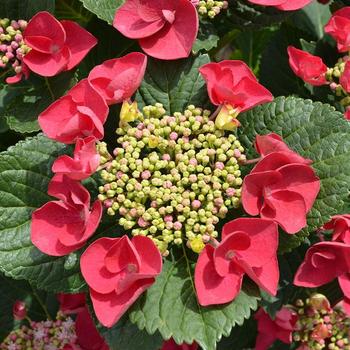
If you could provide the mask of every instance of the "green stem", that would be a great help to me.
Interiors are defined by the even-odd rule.
[[[47,87],[53,102],[56,100],[55,96],[51,88],[49,81],[47,77],[45,77],[45,84]]]
[[[48,320],[51,320],[51,316],[45,304],[40,297],[35,289],[34,289],[32,285],[31,286],[33,293],[34,296],[39,304],[43,310]]]

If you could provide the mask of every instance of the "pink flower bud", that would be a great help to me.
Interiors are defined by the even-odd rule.
[[[26,304],[22,301],[17,300],[14,304],[13,307],[13,315],[16,320],[23,320],[27,315]]]
[[[238,149],[235,149],[234,152],[234,156],[237,158],[241,157],[242,154],[241,153]]]
[[[236,191],[235,190],[234,188],[228,188],[226,191],[227,196],[232,197],[234,196]]]
[[[141,173],[141,178],[145,180],[149,179],[151,176],[151,172],[148,170],[146,170]]]
[[[16,34],[15,37],[15,41],[19,43],[20,42],[23,40],[23,36],[20,34]]]
[[[195,209],[199,209],[201,206],[201,202],[198,200],[193,200],[192,203],[192,207]]]
[[[199,165],[198,164],[198,163],[197,159],[193,158],[192,157],[189,161],[189,164],[195,166]]]
[[[106,208],[108,208],[112,207],[113,203],[113,200],[109,199],[108,199],[104,201],[104,204]]]
[[[164,154],[162,157],[162,159],[166,161],[170,161],[171,159],[170,155],[168,154]]]
[[[172,132],[170,135],[170,139],[175,141],[176,139],[177,141],[178,136],[179,135],[175,132]]]
[[[173,219],[172,215],[167,215],[164,217],[164,221],[167,222],[172,222],[173,220]]]
[[[175,221],[173,226],[175,230],[181,230],[182,226],[181,222],[177,221]]]
[[[222,162],[216,162],[215,164],[215,168],[218,169],[223,170],[225,166],[224,165]]]
[[[139,226],[144,228],[150,225],[149,224],[147,221],[146,221],[141,217],[138,219],[138,224]]]

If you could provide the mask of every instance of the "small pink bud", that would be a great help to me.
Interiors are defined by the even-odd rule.
[[[333,82],[330,84],[330,88],[333,90],[337,90],[336,89],[338,85],[337,83]]]
[[[16,34],[15,37],[15,41],[19,43],[20,42],[23,40],[23,36],[20,34]]]
[[[163,154],[162,159],[166,161],[170,161],[171,159],[170,155],[168,154]]]
[[[20,27],[18,22],[14,20],[11,21],[11,26],[16,30],[18,30]]]
[[[225,166],[222,162],[216,162],[215,164],[215,168],[218,169],[223,170]]]
[[[106,208],[108,208],[112,207],[113,203],[113,200],[109,199],[108,199],[104,201],[104,204]]]
[[[199,165],[198,164],[198,162],[196,158],[192,158],[189,160],[189,164],[195,166]]]
[[[164,217],[164,221],[167,222],[172,222],[173,220],[173,219],[172,215],[167,215]]]
[[[145,180],[149,179],[151,176],[151,172],[148,170],[146,170],[141,173],[141,178]]]
[[[175,141],[176,139],[177,141],[178,136],[179,135],[175,132],[171,132],[170,135],[170,139]]]
[[[141,217],[138,219],[138,224],[139,226],[144,228],[150,225],[149,224],[147,221],[146,221]]]
[[[143,134],[142,130],[136,130],[135,135],[135,136],[137,139],[141,139],[143,135]]]
[[[235,149],[234,152],[234,156],[237,158],[241,157],[241,152],[237,149]]]
[[[152,201],[151,203],[151,207],[153,208],[157,208],[158,206],[157,202],[156,201]]]
[[[181,230],[182,226],[181,222],[177,221],[175,221],[173,226],[175,230]]]
[[[7,45],[3,44],[1,45],[0,46],[0,51],[2,52],[6,52],[7,50]]]
[[[198,200],[193,200],[192,203],[192,207],[195,209],[199,209],[201,206],[201,202]]]
[[[232,197],[234,196],[236,191],[235,190],[234,188],[228,188],[226,191],[227,196]]]
[[[14,58],[14,54],[11,52],[7,52],[6,55],[6,57],[10,59]]]
[[[14,304],[13,307],[13,315],[16,320],[23,320],[27,315],[26,304],[22,301],[17,300]]]
[[[137,215],[137,209],[135,208],[131,208],[133,209],[130,209],[129,213],[132,217],[136,217]]]

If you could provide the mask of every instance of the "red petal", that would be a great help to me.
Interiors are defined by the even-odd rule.
[[[338,280],[340,287],[342,290],[346,298],[349,299],[350,297],[350,273],[347,273],[338,277]]]
[[[132,39],[138,39],[147,37],[152,35],[159,31],[163,27],[166,22],[165,18],[162,15],[162,2],[158,1],[152,1],[127,0],[124,5],[120,7],[117,11],[112,25],[125,36]]]
[[[53,54],[49,54],[43,53],[33,50],[25,55],[23,60],[30,70],[42,76],[47,77],[51,77],[56,75],[66,69],[69,58],[69,52],[67,48],[63,48],[60,52]]]
[[[60,293],[56,295],[59,302],[61,311],[66,314],[73,314],[78,313],[84,310],[86,303],[86,297],[85,293],[70,294]]]
[[[102,350],[106,345],[102,337],[97,330],[94,322],[89,312],[87,307],[85,307],[82,312],[78,313],[75,324],[76,333],[78,338],[77,341],[80,346],[84,349],[95,350]]]
[[[53,44],[57,50],[62,48],[66,39],[65,31],[64,31],[63,27],[57,19],[48,12],[43,11],[38,13],[30,20],[26,29],[24,33],[24,40],[27,45],[36,51],[47,53],[53,53]]]
[[[135,52],[117,59],[108,60],[93,69],[90,73],[88,79],[92,85],[106,101],[109,104],[120,103],[128,99],[133,95],[140,85],[144,76],[147,63],[147,58],[144,54]]]
[[[323,242],[313,245],[307,252],[304,261],[299,268],[294,279],[294,284],[298,286],[311,287],[311,288],[320,286],[330,282],[334,279],[350,271],[350,263],[348,257],[350,254],[350,246],[337,242]]]
[[[265,202],[260,212],[261,217],[264,218],[276,221],[287,233],[293,234],[298,232],[307,225],[306,218],[306,206],[303,197],[298,193],[286,190],[276,191],[269,195],[265,194],[264,198]]]
[[[67,71],[73,68],[80,63],[89,52],[97,43],[97,39],[91,34],[83,28],[76,23],[72,21],[67,20],[63,20],[61,23],[66,33],[66,37],[65,46],[69,48],[70,53],[70,57],[67,66]]]
[[[243,273],[238,269],[237,273],[232,273],[223,278],[219,276],[216,272],[213,260],[214,247],[207,245],[199,256],[195,270],[195,284],[198,300],[201,306],[205,306],[210,305],[223,304],[231,301],[239,294],[241,287],[243,277]]]
[[[154,279],[153,278],[149,279],[139,280],[130,288],[123,293],[118,295],[114,293],[106,294],[100,294],[90,288],[90,294],[94,309],[96,315],[101,324],[107,327],[111,327],[119,321],[119,320],[132,304],[138,299],[140,295],[154,283]]]
[[[81,243],[85,243],[95,232],[101,220],[103,208],[101,202],[97,200],[94,203],[92,207],[91,213],[88,214],[88,218],[86,218],[85,223],[85,227],[84,231],[80,233],[80,235],[74,234],[76,235],[64,235],[59,238],[61,243],[67,246],[70,246]]]
[[[64,175],[55,175],[49,184],[48,191],[49,195],[57,198],[62,200],[67,203],[73,206],[78,205],[82,205],[86,207],[90,207],[90,193],[77,181],[71,179]]]
[[[225,240],[228,236],[234,232],[240,231],[244,232],[250,239],[250,245],[245,249],[237,252],[237,256],[245,261],[250,266],[261,266],[270,261],[276,254],[278,246],[278,227],[276,223],[271,221],[258,218],[240,218],[229,222],[223,226],[222,233],[222,239]]]
[[[270,260],[260,267],[252,267],[247,264],[244,259],[238,261],[238,263],[242,268],[255,283],[261,288],[270,294],[275,296],[277,293],[278,284],[279,280],[279,269],[277,257],[277,253]]]
[[[141,264],[140,258],[137,251],[129,239],[126,235],[123,236],[111,246],[105,257],[105,265],[108,271],[112,273],[116,274],[121,272],[127,268],[129,264],[133,264],[135,267],[135,272],[139,272]]]
[[[84,244],[77,244],[76,246],[66,247],[60,243],[60,238],[64,235],[72,235],[81,233],[85,227],[80,217],[79,212],[73,210],[61,202],[50,202],[38,209],[32,214],[31,235],[31,241],[37,248],[46,254],[54,256],[64,256],[80,248]]]
[[[284,3],[278,6],[275,6],[279,9],[285,11],[292,11],[300,9],[304,7],[312,2],[312,0],[293,0],[293,2],[286,0]]]
[[[309,165],[297,164],[289,164],[278,169],[278,172],[282,175],[281,180],[277,182],[268,186],[271,191],[278,190],[286,190],[294,192],[301,194],[305,202],[306,206],[306,213],[311,209],[318,194],[320,189],[320,180],[316,175],[314,171]]]
[[[175,15],[175,20],[172,24],[168,23],[160,30],[151,36],[139,40],[141,48],[149,55],[153,57],[166,60],[170,60],[188,57],[191,51],[194,42],[197,36],[199,23],[197,9],[187,0],[178,0],[178,4]]]
[[[242,204],[245,211],[249,214],[254,216],[259,214],[263,203],[263,191],[265,186],[272,184],[280,180],[281,174],[277,171],[267,171],[261,172],[252,173],[248,175],[244,178],[242,190]]]
[[[103,98],[93,87],[87,79],[83,79],[75,86],[70,90],[68,94],[72,97],[74,101],[77,105],[86,107],[90,109],[93,113],[92,120],[93,118],[95,115],[101,123],[104,124],[107,118],[109,111],[109,109]]]
[[[258,105],[264,103],[273,101],[273,95],[263,86],[256,81],[249,78],[244,78],[235,86],[234,93],[232,99],[228,101],[231,105],[239,108],[241,112],[246,111]]]
[[[90,245],[83,254],[81,258],[80,265],[82,274],[88,285],[98,293],[102,293],[107,294],[113,292],[114,294],[114,291],[120,278],[118,275],[110,273],[105,266],[105,258],[111,246],[121,238],[100,238]]]
[[[154,243],[150,238],[142,236],[136,236],[132,238],[132,243],[135,247],[141,260],[140,271],[138,271],[142,274],[150,274],[157,275],[161,272],[162,268],[162,258],[160,253],[158,249]]]
[[[230,267],[232,260],[236,255],[240,255],[239,253],[248,249],[251,243],[249,236],[244,232],[236,231],[225,237],[219,245],[214,251],[213,260],[216,272],[222,277],[227,276],[230,272]]]

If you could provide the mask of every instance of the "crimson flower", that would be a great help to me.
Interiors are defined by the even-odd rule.
[[[279,340],[286,344],[292,344],[292,334],[295,329],[298,318],[297,314],[293,311],[285,307],[283,307],[276,315],[274,321],[262,308],[255,314],[255,318],[258,323],[258,334],[255,347],[255,350],[265,350],[269,349],[271,345],[276,341],[274,340]]]
[[[327,72],[327,67],[321,58],[310,54],[310,53],[298,49],[290,45],[287,50],[289,57],[289,63],[291,68],[296,75],[306,82],[314,86],[319,86],[329,84],[325,77],[325,75]]]
[[[55,256],[64,256],[82,247],[97,229],[102,215],[102,205],[100,201],[96,200],[90,209],[90,194],[80,183],[69,178],[63,175],[55,175],[49,185],[48,194],[60,200],[58,201],[51,201],[33,212],[31,230],[31,240],[34,245],[45,254]]]
[[[333,14],[329,21],[325,27],[325,32],[332,36],[337,42],[337,47],[339,52],[346,52],[350,50],[350,37],[348,34],[350,30],[350,7],[345,7],[341,9],[333,13]]]
[[[48,12],[39,12],[31,19],[24,33],[24,38],[25,44],[31,48],[30,52],[25,55],[24,59],[24,63],[28,66],[31,71],[43,76],[53,76],[63,71],[70,70],[80,63],[82,60],[97,43],[97,39],[87,31],[74,22],[66,20],[59,21]]]
[[[249,214],[254,216],[259,215],[263,218],[276,221],[286,232],[292,234],[297,232],[306,226],[306,215],[312,207],[320,189],[320,181],[306,159],[299,161],[300,157],[291,151],[283,152],[270,152],[258,162],[249,175],[244,178],[242,190],[242,203],[245,211]]]
[[[69,294],[59,293],[57,296],[60,306],[60,310],[65,314],[73,314],[78,313],[84,310],[86,303],[86,298],[85,293]]]
[[[197,35],[199,23],[197,11],[194,5],[189,0],[127,0],[124,5],[119,8],[115,15],[113,26],[125,36],[132,39],[138,39],[140,45],[144,52],[153,57],[166,60],[171,60],[188,57],[191,51],[192,47]]]
[[[104,130],[103,125],[107,118],[109,110],[104,100],[94,88],[90,84],[86,78],[71,89],[67,94],[56,101],[40,114],[38,120],[41,128],[48,137],[57,141],[68,144],[75,143],[78,138],[84,138],[90,136],[94,136],[98,140],[103,138],[104,134]]]
[[[248,0],[249,2],[260,5],[269,6],[273,6],[280,10],[285,11],[289,11],[301,9],[312,2],[312,0],[292,0],[294,1],[286,0]]]
[[[297,271],[294,280],[294,285],[310,288],[318,287],[326,284],[337,278],[340,286],[345,296],[345,300],[350,300],[350,246],[341,242],[320,242],[309,248],[303,262]]]
[[[222,241],[215,248],[208,243],[205,247],[198,259],[195,270],[195,285],[199,302],[202,306],[222,304],[232,301],[239,293],[241,288],[243,277],[246,273],[260,287],[269,293],[275,295],[277,291],[279,277],[279,273],[277,257],[278,237],[278,225],[272,221],[256,218],[239,218],[224,225],[222,232]]]
[[[158,249],[150,238],[142,236],[136,236],[130,241],[126,235],[121,238],[100,238],[87,248],[81,258],[81,271],[86,281],[90,288],[90,294],[95,312],[98,319],[104,326],[109,327],[116,323],[127,310],[144,291],[153,284],[157,275],[161,272],[162,266],[162,258]]]
[[[90,83],[100,94],[104,98],[108,105],[119,103],[129,99],[133,95],[140,85],[144,76],[147,63],[147,56],[141,53],[135,52],[120,58],[108,60],[92,69],[88,77]]]
[[[97,169],[100,163],[100,156],[97,152],[96,147],[96,141],[95,137],[91,136],[84,139],[78,139],[75,147],[74,154],[74,159],[66,155],[62,155],[56,159],[52,167],[52,170],[54,173],[63,174],[70,178],[74,180],[82,180],[87,178],[91,176]]]
[[[347,215],[339,215],[333,216],[331,220],[323,226],[323,229],[328,230],[333,230],[332,240],[334,241],[343,242],[347,244],[350,244],[350,216],[349,214]]]
[[[350,61],[346,61],[342,75],[340,77],[339,81],[344,90],[348,93],[350,93]]]
[[[259,104],[272,101],[273,97],[271,93],[266,88],[259,84],[256,78],[248,66],[244,62],[237,60],[225,60],[218,63],[209,63],[202,66],[199,70],[206,82],[209,96],[211,101],[214,105],[229,105],[235,108],[239,112],[243,112]]]
[[[180,345],[176,344],[176,342],[172,338],[167,341],[164,342],[162,348],[159,350],[196,350],[198,349],[198,345],[195,343],[191,344],[193,345],[185,344],[185,343]]]

